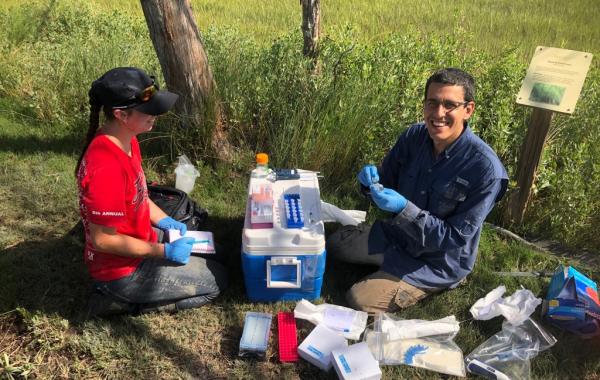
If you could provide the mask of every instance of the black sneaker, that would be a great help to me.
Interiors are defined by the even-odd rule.
[[[120,301],[111,296],[103,294],[99,292],[93,292],[88,300],[87,311],[87,318],[99,317],[103,317],[122,314],[131,314],[135,312],[137,308],[135,304]]]

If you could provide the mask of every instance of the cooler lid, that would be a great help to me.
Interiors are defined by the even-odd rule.
[[[282,253],[287,252],[291,254],[308,253],[320,254],[325,248],[325,235],[324,226],[321,215],[321,202],[317,174],[311,171],[299,170],[300,179],[294,180],[283,180],[271,182],[266,179],[251,178],[248,188],[245,219],[242,237],[243,252],[247,254]],[[250,197],[253,186],[265,181],[271,183],[273,192],[273,228],[252,228],[250,221]],[[285,211],[284,194],[299,194],[304,218],[304,228],[288,228],[286,222]]]

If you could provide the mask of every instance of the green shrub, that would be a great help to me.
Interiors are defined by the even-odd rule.
[[[360,42],[351,26],[330,29],[321,41],[318,63],[302,57],[302,37],[296,29],[280,36],[271,43],[258,42],[231,28],[209,28],[203,37],[215,78],[227,128],[236,153],[231,171],[246,171],[252,164],[252,152],[269,151],[274,165],[320,170],[324,175],[323,190],[341,194],[355,191],[355,173],[365,162],[379,162],[404,129],[422,118],[421,106],[425,81],[434,70],[446,66],[460,67],[473,73],[477,80],[477,109],[472,122],[473,130],[494,148],[513,178],[530,111],[514,102],[526,69],[517,50],[499,51],[493,54],[465,49],[473,38],[454,32],[454,37],[430,35],[425,38],[418,31],[391,35],[373,42]],[[0,104],[11,104],[11,110],[32,117],[40,123],[83,136],[88,116],[87,91],[93,79],[112,67],[130,65],[140,67],[160,77],[160,69],[143,18],[119,12],[98,13],[87,3],[56,2],[50,9],[37,5],[26,5],[0,12]],[[593,64],[575,112],[572,116],[557,115],[554,119],[550,139],[541,162],[525,225],[519,232],[543,234],[579,247],[600,248],[600,235],[593,230],[600,220],[600,119],[600,73],[598,65]],[[202,147],[208,146],[201,132],[171,128],[169,138],[170,158],[181,150],[199,161],[204,158]],[[162,124],[177,124],[177,117],[171,117]]]
[[[89,110],[87,92],[92,81],[112,67],[131,65],[138,66],[158,75],[160,70],[144,21],[122,13],[94,14],[89,3],[78,3],[78,7],[61,2],[51,2],[52,6],[48,8],[38,5],[25,5],[18,8],[0,12],[0,96],[13,99],[19,111],[60,128],[85,129]]]

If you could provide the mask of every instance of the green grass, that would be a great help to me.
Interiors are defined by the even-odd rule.
[[[404,128],[422,117],[420,100],[426,78],[441,66],[457,66],[473,73],[477,80],[477,110],[472,120],[473,130],[494,148],[513,178],[531,110],[514,103],[534,45],[539,43],[598,52],[595,36],[599,25],[587,19],[597,3],[572,2],[567,10],[562,3],[513,2],[481,3],[479,7],[462,7],[459,13],[474,13],[458,23],[453,8],[466,3],[414,2],[408,4],[385,1],[373,3],[371,14],[363,10],[367,2],[351,2],[357,11],[348,8],[347,2],[324,2],[324,6],[339,7],[329,13],[340,16],[326,28],[319,56],[319,75],[312,75],[311,62],[301,57],[301,40],[296,23],[286,24],[286,16],[295,21],[297,4],[291,1],[259,3],[258,9],[234,1],[226,2],[194,2],[203,33],[203,37],[223,107],[223,119],[234,149],[229,165],[236,170],[249,167],[253,151],[269,151],[276,165],[320,170],[333,180],[324,185],[339,196],[354,188],[354,173],[366,162],[378,162]],[[69,130],[76,141],[86,130],[89,84],[102,73],[115,66],[138,66],[160,77],[160,68],[137,2],[87,2],[64,0],[29,5],[12,1],[0,4],[0,109],[25,115],[57,130]],[[574,249],[599,250],[600,238],[594,228],[600,220],[600,168],[595,159],[600,153],[600,67],[594,59],[574,115],[556,115],[538,172],[529,208],[523,226],[507,226],[523,234],[558,240]],[[213,157],[204,151],[207,139],[196,129],[169,129],[151,136],[166,149],[150,165],[169,162],[182,152],[198,162]],[[378,38],[365,31],[373,14],[382,16]],[[392,18],[403,10],[401,21],[412,17],[429,21],[419,23],[403,22],[396,28]],[[563,27],[573,20],[589,27],[585,34]],[[552,31],[562,29],[560,42],[542,25],[552,19]],[[517,12],[519,17],[500,17],[496,11]],[[524,35],[514,34],[519,28],[513,21],[529,31]],[[494,19],[497,24],[482,23],[486,16]],[[364,22],[352,18],[358,14],[366,17]],[[578,43],[583,38],[590,49]],[[500,35],[507,43],[494,39]],[[261,28],[271,28],[266,35]]]
[[[408,33],[419,33],[425,36],[442,33],[456,33],[459,29],[476,38],[465,47],[494,52],[506,48],[517,48],[525,60],[529,59],[535,47],[539,45],[559,47],[587,51],[597,54],[600,31],[596,18],[600,11],[600,3],[595,0],[579,0],[575,1],[547,0],[518,1],[508,0],[480,0],[475,2],[467,0],[443,1],[381,0],[373,1],[351,0],[322,0],[323,31],[326,36],[331,30],[351,25],[357,29],[356,37],[362,41],[381,40],[391,32]],[[256,2],[251,5],[245,0],[192,0],[193,9],[199,26],[203,31],[212,26],[230,26],[240,30],[243,34],[254,36],[257,40],[268,42],[278,37],[281,32],[299,28],[301,20],[301,8],[297,0],[269,0]],[[127,12],[139,17],[144,17],[138,0],[113,1],[109,0],[93,0],[95,10],[107,12],[112,8]],[[0,7],[7,7],[22,4],[23,0],[5,0]],[[73,3],[82,0],[67,0]],[[49,3],[47,0],[36,2]]]
[[[293,301],[270,304],[252,303],[245,298],[239,256],[246,176],[226,168],[202,167],[198,185],[192,195],[211,212],[208,228],[215,231],[217,241],[223,243],[230,254],[229,262],[231,286],[213,305],[176,314],[154,314],[136,317],[125,316],[104,320],[87,320],[83,318],[89,283],[83,263],[81,242],[67,233],[78,220],[75,182],[72,173],[78,144],[66,133],[0,116],[0,254],[0,276],[3,286],[0,295],[0,359],[5,353],[7,360],[0,360],[0,376],[27,374],[40,378],[57,377],[90,378],[286,378],[333,378],[302,360],[295,364],[279,364],[277,356],[276,331],[274,327],[266,360],[262,362],[236,357],[245,311],[279,312],[293,310]],[[501,320],[478,322],[470,320],[468,310],[475,300],[500,284],[505,284],[511,292],[523,285],[540,297],[544,296],[547,279],[531,279],[499,278],[494,271],[553,269],[559,261],[506,241],[487,230],[483,234],[477,267],[464,286],[432,297],[400,313],[401,317],[432,319],[454,314],[463,322],[456,341],[466,354],[500,329]],[[596,380],[600,365],[597,359],[600,349],[576,350],[582,343],[574,337],[550,327],[559,340],[556,346],[533,361],[533,378],[556,379],[572,378]],[[345,305],[343,293],[353,283],[374,269],[328,260],[321,301]],[[440,378],[433,372],[401,366],[383,368],[385,378]],[[148,153],[147,161],[156,163],[147,169],[148,178],[170,183],[174,180],[170,167],[164,167]],[[352,207],[365,206],[352,197],[338,199],[333,193],[325,193],[325,199]],[[304,321],[298,321],[300,340],[309,333],[312,326]],[[590,270],[590,275],[597,277],[598,271]]]
[[[303,361],[293,364],[278,364],[276,334],[272,337],[266,362],[238,359],[237,353],[244,311],[291,311],[295,303],[253,304],[245,299],[239,255],[247,174],[254,149],[268,149],[277,164],[316,168],[326,174],[321,183],[325,200],[351,208],[366,208],[354,191],[354,171],[360,162],[379,159],[405,125],[419,117],[419,99],[426,75],[438,65],[453,64],[471,69],[478,75],[480,101],[474,127],[497,151],[511,170],[528,113],[514,105],[514,96],[534,47],[539,44],[599,53],[600,24],[595,21],[600,5],[596,0],[571,2],[551,1],[359,1],[323,0],[324,35],[321,76],[306,75],[306,62],[299,58],[300,7],[297,0],[249,2],[244,0],[192,0],[224,102],[235,148],[232,161],[212,167],[199,162],[201,175],[193,195],[210,213],[209,228],[230,254],[231,287],[213,305],[172,315],[162,314],[86,321],[83,316],[89,285],[79,240],[67,233],[79,220],[75,180],[72,173],[86,121],[88,83],[105,69],[119,65],[137,65],[157,74],[159,70],[137,0],[84,2],[79,0],[36,1],[56,6],[48,15],[40,8],[0,15],[0,172],[0,376],[98,378],[332,378]],[[543,159],[528,225],[582,243],[599,240],[596,231],[600,195],[599,138],[600,74],[596,58],[575,116],[555,118],[552,142]],[[477,267],[463,287],[434,296],[398,314],[406,318],[435,319],[454,313],[463,323],[456,341],[466,354],[500,329],[501,321],[476,322],[469,319],[468,308],[480,297],[502,283],[512,292],[522,285],[543,297],[548,279],[499,278],[494,271],[554,269],[559,261],[509,242],[487,230],[483,233]],[[600,347],[550,327],[560,342],[532,362],[534,379],[598,379]],[[192,149],[197,144],[160,127],[143,142],[147,179],[173,184],[173,159],[182,147]],[[344,290],[373,269],[328,260],[322,294],[324,302],[344,304]],[[437,373],[403,367],[384,367],[384,378],[439,378]],[[0,3],[1,11],[26,3],[20,0],[6,0]],[[311,330],[310,324],[298,321],[300,339]],[[586,272],[598,281],[598,268],[588,268]]]

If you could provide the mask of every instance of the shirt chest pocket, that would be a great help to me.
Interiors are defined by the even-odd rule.
[[[463,180],[454,179],[450,181],[435,181],[432,185],[428,207],[428,211],[441,218],[445,218],[454,212],[458,205],[467,199],[468,185],[466,185]]]

